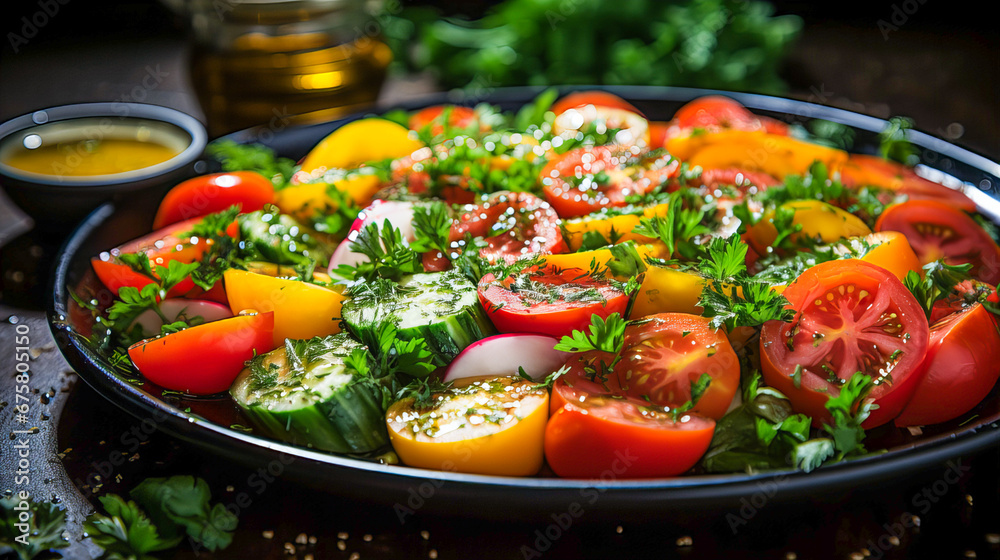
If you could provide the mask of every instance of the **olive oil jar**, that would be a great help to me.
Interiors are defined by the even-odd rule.
[[[192,83],[206,116],[210,135],[215,136],[257,125],[268,127],[274,132],[286,126],[294,115],[297,122],[319,122],[355,111],[374,102],[382,85],[391,56],[390,49],[382,40],[377,4],[360,0],[164,0],[191,20],[193,42],[190,54],[190,68]]]

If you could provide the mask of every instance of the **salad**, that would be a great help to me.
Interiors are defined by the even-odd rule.
[[[93,271],[114,300],[107,306],[93,293],[73,293],[78,308],[93,316],[92,339],[124,375],[187,395],[224,395],[256,434],[320,450],[429,469],[513,476],[599,477],[610,469],[621,479],[790,468],[805,470],[879,451],[866,447],[866,431],[914,429],[966,416],[992,391],[1000,374],[1000,253],[994,228],[962,193],[917,175],[903,118],[890,121],[876,155],[845,151],[845,130],[830,122],[807,129],[754,114],[730,98],[714,96],[693,100],[666,122],[650,121],[631,103],[605,92],[577,92],[558,99],[553,89],[512,115],[489,106],[438,106],[353,120],[325,138],[297,164],[264,148],[221,142],[209,147],[223,171],[179,183],[162,200],[150,234],[93,257]]]

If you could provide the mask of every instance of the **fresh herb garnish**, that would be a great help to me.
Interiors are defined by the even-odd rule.
[[[748,275],[744,260],[748,248],[735,233],[728,239],[714,238],[707,248],[707,256],[700,261],[699,270],[707,278],[699,303],[704,309],[704,316],[712,318],[712,328],[726,327],[730,333],[737,326],[755,327],[772,320],[790,321],[795,312],[785,307],[790,303],[785,297],[772,289],[770,284]]]
[[[958,284],[971,278],[969,272],[973,266],[969,263],[958,265],[949,265],[938,259],[923,266],[924,273],[923,277],[914,271],[910,270],[904,278],[904,285],[914,296],[920,304],[929,320],[934,304],[938,301],[944,299],[950,295]]]
[[[657,239],[664,243],[672,256],[681,256],[688,259],[695,259],[699,253],[698,247],[695,241],[698,237],[711,232],[702,222],[706,214],[703,209],[684,208],[682,204],[682,197],[679,191],[670,195],[668,210],[665,215],[642,218],[639,225],[634,228],[632,233]]]
[[[20,560],[30,560],[43,552],[69,547],[69,540],[64,537],[66,518],[66,511],[55,504],[48,502],[37,502],[31,499],[23,500],[14,495],[0,498],[0,553],[8,549],[13,551]],[[27,511],[31,518],[26,521],[20,516]],[[23,525],[27,525],[27,531],[22,530]],[[22,501],[27,504],[26,510]]]

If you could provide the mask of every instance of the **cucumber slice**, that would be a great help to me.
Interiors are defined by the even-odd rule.
[[[269,206],[264,209],[238,216],[238,220],[241,239],[241,250],[245,259],[252,260],[261,260],[277,264],[298,265],[306,265],[314,260],[323,270],[327,266],[332,252],[320,239],[321,235],[310,228],[301,224],[290,216],[280,213],[276,207]]]
[[[354,350],[366,348],[343,332],[335,335],[304,340],[287,340],[285,346],[253,359],[237,378],[229,392],[258,429],[277,439],[322,450],[340,453],[363,453],[381,448],[388,442],[381,393],[375,383],[368,383],[361,374],[344,363]]]
[[[354,289],[351,300],[344,303],[342,310],[343,318],[349,329],[363,340],[368,340],[373,330],[383,321],[390,321],[398,326],[397,336],[404,340],[423,338],[431,350],[446,364],[467,346],[496,332],[479,303],[476,286],[464,276],[454,270],[445,272],[423,273],[403,277],[398,285],[383,278]]]

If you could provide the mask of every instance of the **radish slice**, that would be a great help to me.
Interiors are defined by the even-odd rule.
[[[399,229],[404,240],[411,241],[415,238],[415,231],[413,225],[414,203],[406,202],[375,200],[370,206],[360,212],[357,219],[353,223],[346,238],[337,248],[331,258],[328,273],[330,273],[340,265],[344,264],[354,266],[368,260],[368,256],[351,251],[350,246],[352,242],[356,240],[360,230],[370,223],[376,223],[381,227],[385,220],[389,220],[393,227]]]
[[[541,381],[544,377],[562,367],[574,353],[555,350],[558,339],[546,335],[515,333],[508,333],[485,338],[471,344],[458,354],[448,368],[443,381],[447,382],[469,377],[490,376],[519,376],[519,366],[536,381]]]
[[[188,318],[199,316],[203,319],[205,323],[227,318],[234,316],[227,306],[212,301],[181,298],[168,298],[159,303],[160,310],[164,316],[172,322],[176,321],[179,316],[183,315]],[[153,310],[146,310],[135,319],[132,324],[141,326],[144,337],[152,337],[160,334],[163,321]]]

